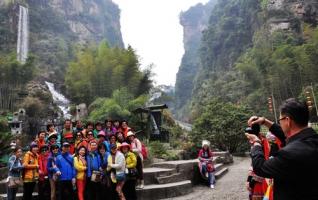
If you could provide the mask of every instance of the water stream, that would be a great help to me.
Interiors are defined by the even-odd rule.
[[[19,8],[19,14],[18,29],[17,48],[17,60],[22,63],[25,63],[26,60],[28,55],[28,51],[29,35],[29,26],[28,17],[29,19],[28,12],[28,8],[24,7],[20,5]]]
[[[58,92],[55,88],[53,83],[45,81],[45,83],[48,87],[50,92],[51,93],[53,98],[53,102],[58,106],[63,113],[63,115],[65,119],[69,119],[71,118],[70,111],[70,101],[62,94]]]

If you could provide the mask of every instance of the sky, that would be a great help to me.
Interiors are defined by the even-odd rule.
[[[181,11],[185,11],[198,3],[207,3],[209,0],[113,0],[113,2],[117,3],[121,11],[121,30],[126,48],[129,43],[136,52],[140,59],[142,69],[151,64],[155,64],[153,69],[155,85],[159,85],[163,84],[168,85],[175,85],[176,74],[180,65],[183,53],[184,53],[183,42],[183,29],[179,22],[179,15]]]

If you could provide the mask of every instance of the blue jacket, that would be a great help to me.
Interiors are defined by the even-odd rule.
[[[105,155],[102,157],[101,155],[99,156],[102,169],[106,169],[108,164],[108,157],[110,154],[110,153],[106,151]]]
[[[53,166],[56,165],[56,161],[57,157],[59,154],[59,152],[56,156],[52,155],[52,152],[48,159],[47,166],[48,173],[48,177],[51,179],[54,173],[55,174],[58,171],[60,170],[56,167]]]
[[[87,158],[87,177],[91,177],[92,173],[92,171],[99,171],[100,166],[101,168],[100,157],[96,150],[95,152],[88,153],[86,160]]]
[[[110,145],[109,141],[106,140],[102,143],[104,144],[106,148],[106,152],[110,153]]]
[[[56,164],[58,168],[58,172],[59,170],[61,173],[61,177],[60,175],[59,180],[65,181],[66,180],[72,180],[72,178],[75,178],[76,174],[76,172],[74,166],[73,157],[68,153],[63,153],[59,155],[58,155],[56,159]]]
[[[8,168],[9,170],[8,175],[14,177],[20,177],[21,173],[23,169],[22,162],[20,158],[18,158],[14,155],[12,155],[9,159],[8,164]]]

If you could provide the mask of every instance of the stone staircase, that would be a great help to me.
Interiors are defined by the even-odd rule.
[[[199,183],[201,178],[200,174],[198,170],[198,159],[188,160],[169,161],[152,164],[150,168],[144,168],[144,174],[145,188],[137,190],[138,200],[154,200],[159,199],[170,198],[185,195],[191,193],[193,185]],[[215,165],[215,170],[214,174],[217,179],[221,178],[228,170],[224,163],[224,159],[220,158],[223,156],[216,156],[213,161]]]
[[[144,175],[145,187],[142,189],[137,189],[138,200],[154,200],[159,199],[170,198],[185,195],[191,193],[193,185],[200,183],[202,179],[198,170],[198,159],[188,160],[169,161],[156,163],[152,164],[149,168],[144,168]],[[219,153],[221,154],[216,154],[213,160],[215,168],[214,174],[217,179],[221,178],[228,170],[225,164],[231,163],[231,159],[228,158],[229,154],[227,153]],[[5,200],[7,199],[5,178],[0,183],[0,200]],[[23,189],[21,186],[18,191],[16,200],[22,200]],[[35,191],[33,194],[34,200],[38,200],[37,187],[35,187]]]

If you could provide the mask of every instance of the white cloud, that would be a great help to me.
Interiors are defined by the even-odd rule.
[[[160,84],[174,85],[177,71],[181,61],[182,56],[184,52],[183,45],[183,32],[182,27],[179,23],[179,15],[181,11],[185,11],[190,7],[200,2],[205,3],[209,0],[112,0],[118,4],[121,10],[121,29],[125,45],[130,44],[137,52],[141,59],[142,68],[152,63],[155,65],[154,72],[156,74],[155,81]]]

